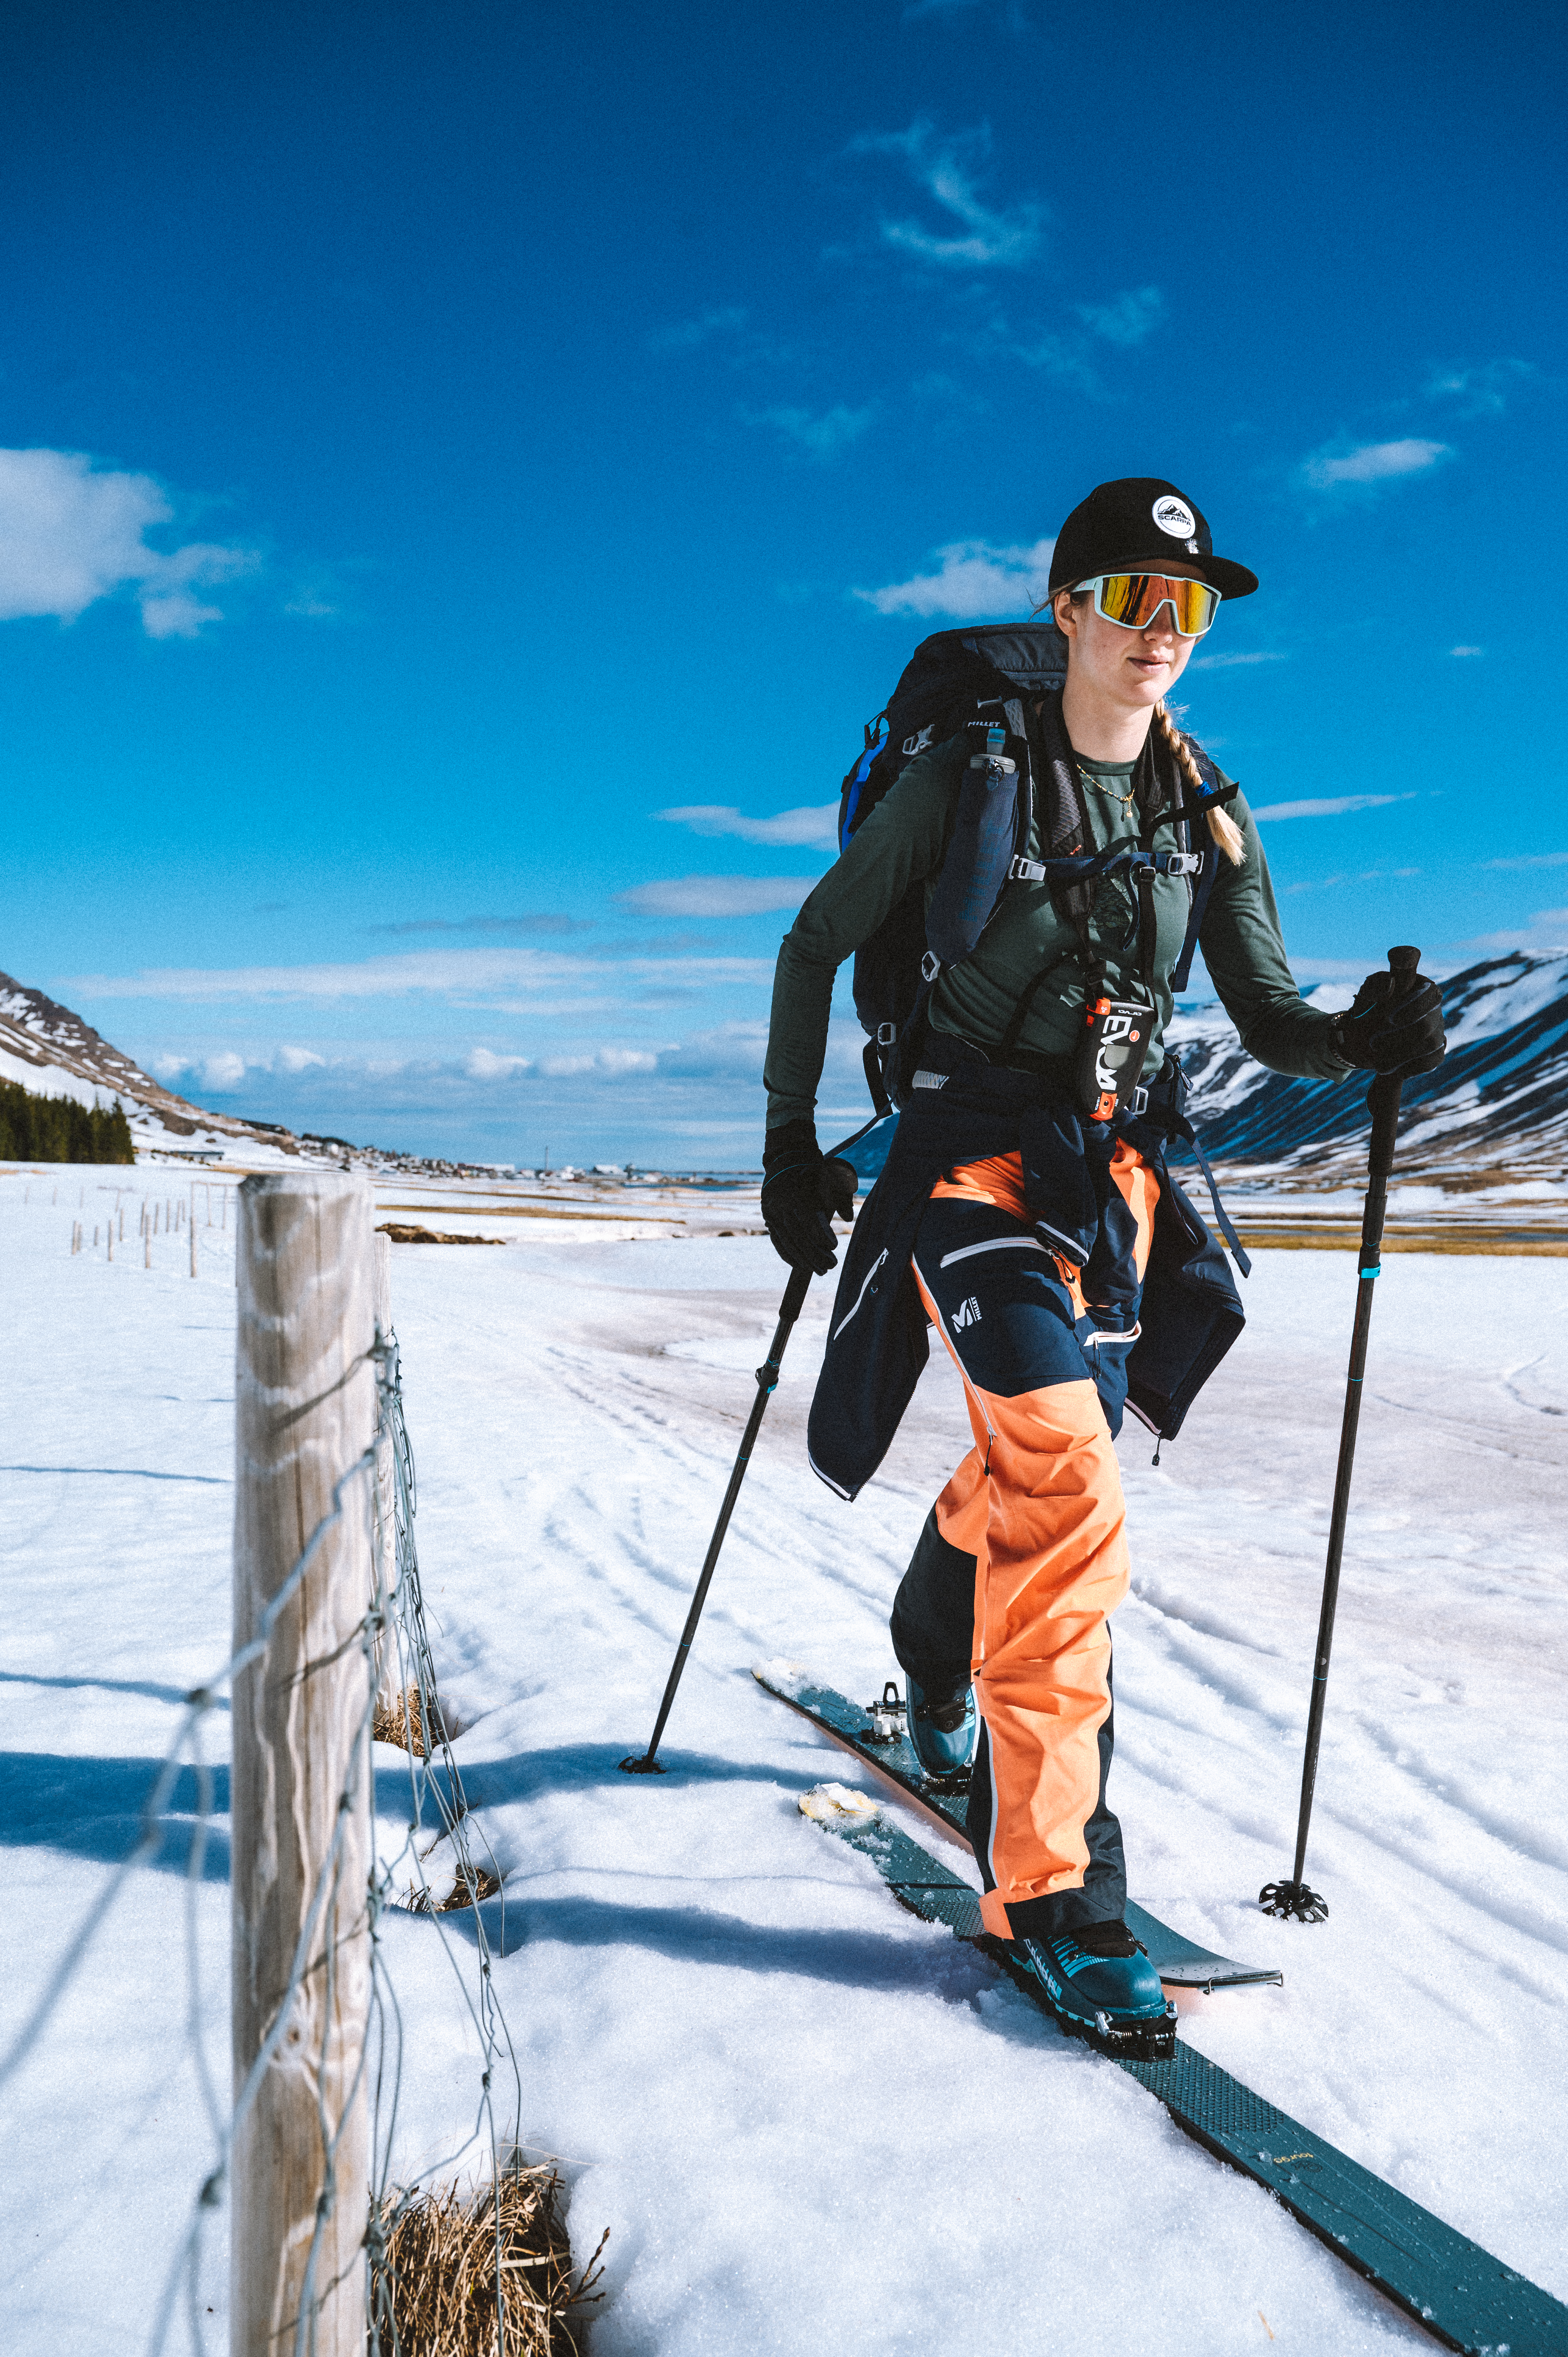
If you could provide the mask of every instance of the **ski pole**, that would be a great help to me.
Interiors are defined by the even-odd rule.
[[[1293,1877],[1265,1885],[1258,1896],[1264,1912],[1305,1922],[1326,1920],[1328,1903],[1305,1883],[1304,1869],[1323,1719],[1375,1282],[1379,1275],[1388,1183],[1391,1174],[1402,1083],[1400,1075],[1378,1075],[1367,1097],[1373,1121],[1359,1261],[1359,1283],[1305,1745]],[[1405,996],[1417,977],[1420,950],[1400,945],[1388,952],[1394,996]]]
[[[808,1266],[795,1266],[790,1273],[769,1351],[762,1365],[756,1370],[757,1391],[663,1695],[653,1733],[646,1755],[631,1755],[618,1763],[622,1771],[634,1774],[664,1773],[655,1757],[701,1617],[711,1581],[769,1397],[779,1380],[781,1358],[808,1292],[812,1272]]]
[[[631,1755],[618,1763],[621,1770],[637,1775],[664,1772],[655,1757],[702,1614],[711,1581],[769,1397],[778,1382],[781,1359],[809,1289],[812,1272],[807,1267],[793,1267],[781,1304],[779,1319],[767,1358],[755,1372],[757,1389],[671,1671],[650,1745],[645,1755]],[[889,1108],[883,1108],[823,1158],[852,1159],[853,1150],[892,1117]]]

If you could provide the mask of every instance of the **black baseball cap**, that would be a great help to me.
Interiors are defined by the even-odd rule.
[[[1258,577],[1243,565],[1214,556],[1208,524],[1197,507],[1172,483],[1159,479],[1132,477],[1100,485],[1069,513],[1056,540],[1048,580],[1049,594],[1108,572],[1158,569],[1174,561],[1189,563],[1226,600],[1245,597],[1259,588]]]

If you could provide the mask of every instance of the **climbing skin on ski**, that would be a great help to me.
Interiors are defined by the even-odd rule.
[[[903,1701],[893,1680],[886,1681],[881,1698],[858,1706],[796,1664],[781,1660],[756,1665],[752,1674],[761,1686],[892,1782],[967,1845],[968,1770],[946,1777],[930,1773],[907,1735]],[[1283,1976],[1275,1967],[1243,1964],[1190,1941],[1129,1899],[1123,1918],[1166,1986],[1208,1993],[1219,1988],[1279,1984]],[[982,1929],[978,1896],[956,1880],[943,1916],[962,1937],[978,1938]],[[1041,1984],[1004,1943],[997,1943],[996,1954],[1037,2002],[1045,2003]]]
[[[1012,1956],[1038,1984],[1048,2008],[1065,2029],[1117,2059],[1154,2061],[1174,2057],[1176,2012],[1144,1949],[1122,1921],[1079,1926],[1047,1941],[1026,1939],[1012,1943]]]
[[[1568,2357],[1568,2308],[1174,2036],[1153,2057],[1096,2035],[1086,2041],[1163,2104],[1176,2124],[1208,2153],[1262,2187],[1327,2248],[1378,2287],[1439,2343],[1477,2357]],[[973,1889],[928,1852],[868,1793],[832,1781],[800,1795],[800,1813],[865,1858],[900,1905],[928,1923],[943,1925],[999,1964],[1024,1995],[1067,2030],[1033,1962],[1025,1962],[1020,1946],[984,1934]],[[1279,1978],[1269,1971],[1249,1973],[1187,1943],[1129,1901],[1128,1914],[1144,1933],[1170,1985],[1206,1989]],[[769,1679],[789,1674],[788,1665],[776,1664],[758,1682],[856,1751],[859,1712],[832,1690],[812,1687],[792,1693]],[[890,1771],[909,1796],[945,1817],[951,1805],[912,1767]],[[866,1749],[860,1757],[884,1775],[890,1773],[887,1755]],[[805,1692],[843,1717],[842,1728],[803,1699]],[[1088,1981],[1088,1966],[1067,1977],[1081,1995]]]

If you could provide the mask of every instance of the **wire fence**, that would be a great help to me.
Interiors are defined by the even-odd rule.
[[[344,2128],[362,2095],[371,2104],[370,2204],[364,2245],[371,2357],[406,2357],[394,2314],[392,2240],[399,2222],[432,2184],[481,2144],[497,2187],[515,2157],[521,2093],[520,2068],[495,1986],[492,1947],[482,1905],[500,1891],[499,1869],[486,1843],[480,1862],[438,1693],[414,1541],[416,1479],[403,1404],[400,1352],[394,1333],[378,1329],[371,1355],[376,1369],[376,1426],[371,1444],[337,1480],[329,1506],[266,1607],[253,1638],[187,1697],[179,1727],[145,1797],[138,1838],[79,1924],[0,2066],[0,2089],[33,2055],[128,1880],[163,1848],[171,1796],[188,1765],[195,1775],[196,1810],[184,1867],[185,2030],[212,2144],[210,2163],[194,2194],[188,2220],[169,2264],[146,2343],[148,2357],[160,2357],[182,2312],[193,2357],[211,2352],[204,2290],[209,2226],[226,2198],[237,2137],[313,1975],[324,1976],[323,2045],[317,2079],[324,2177],[292,2340],[292,2357],[314,2357],[320,2310],[338,2283],[317,2283],[318,2257],[340,2193],[338,2168]],[[363,1695],[328,1849],[316,1873],[282,1998],[245,2079],[226,2105],[209,2058],[202,2023],[199,1897],[213,1821],[214,1778],[203,1748],[203,1724],[238,1676],[264,1656],[273,1634],[334,1526],[351,1512],[368,1515],[374,1581],[350,1640],[363,1662]],[[480,2067],[472,2131],[408,2182],[393,2182],[393,2147],[403,2068],[404,2026],[386,1960],[382,1917],[392,1905],[432,1917],[478,2042]],[[373,1806],[371,1736],[390,1685],[397,1691],[408,1749],[409,1806],[403,1845],[388,1857],[372,1851],[369,1882],[349,1919],[349,1934],[368,1933],[371,1979],[363,2040],[336,2121],[326,2109],[326,2044],[340,1940],[319,1937],[342,1891],[345,1832],[356,1809]],[[508,2287],[499,2201],[496,2206],[496,2350],[507,2348]],[[468,1912],[472,1949],[461,1953],[446,1920],[460,1907]],[[427,1873],[438,1850],[452,1863],[452,1887],[437,1892]]]

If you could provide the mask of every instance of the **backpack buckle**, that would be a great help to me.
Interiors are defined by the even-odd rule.
[[[940,960],[929,948],[922,955],[920,969],[922,979],[929,984],[934,984],[940,971]]]
[[[1045,863],[1030,860],[1020,856],[1013,858],[1007,871],[1008,880],[1034,883],[1047,880],[1047,871]]]
[[[897,1027],[891,1022],[882,1022],[878,1027],[875,1035],[876,1045],[880,1048],[887,1048],[896,1044],[897,1038]]]
[[[1138,1084],[1133,1091],[1128,1109],[1134,1118],[1139,1117],[1146,1113],[1149,1100],[1149,1090],[1145,1085]]]

